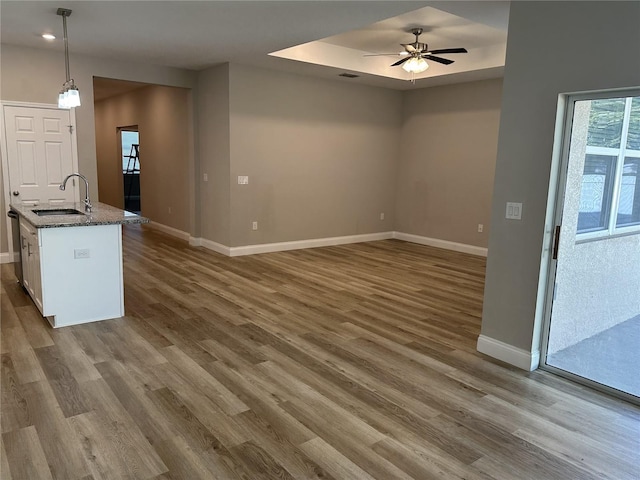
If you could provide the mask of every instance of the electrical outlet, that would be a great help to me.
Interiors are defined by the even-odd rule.
[[[258,230],[258,223],[257,221],[253,221],[252,224],[252,230]]]
[[[478,225],[477,229],[478,233],[482,233],[483,232],[483,228],[484,228],[483,224],[478,224]]]
[[[380,220],[384,220],[385,219],[385,215],[382,211],[382,213],[380,213]]]
[[[172,208],[170,207],[168,207],[168,214],[171,214],[172,212]]]
[[[90,249],[74,249],[74,259],[83,259],[90,258]]]
[[[247,176],[238,176],[238,184],[243,185],[247,185],[249,182],[249,177]]]
[[[209,174],[205,173],[203,175],[203,180],[204,182],[208,182],[208,175]]]

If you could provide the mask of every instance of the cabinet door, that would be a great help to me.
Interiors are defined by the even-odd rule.
[[[41,272],[40,253],[38,234],[37,229],[32,235],[31,252],[32,272],[31,283],[31,295],[36,305],[42,314],[43,311],[43,304]]]
[[[21,222],[20,226],[22,254],[23,270],[23,285],[40,311],[43,312],[41,271],[40,262],[39,233],[37,229],[26,222]]]
[[[31,235],[31,229],[27,223],[23,221],[20,221],[20,235],[22,254],[23,285],[23,286],[31,295],[32,287],[31,285],[33,276],[32,269],[32,265],[30,253],[31,249],[29,246]]]

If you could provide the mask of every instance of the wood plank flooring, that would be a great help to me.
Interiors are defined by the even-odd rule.
[[[0,475],[3,480],[71,479],[380,479],[536,479],[638,479],[640,470],[640,409],[543,372],[526,373],[485,357],[474,350],[480,327],[485,259],[392,240],[353,245],[230,258],[199,249],[142,226],[124,228],[126,317],[53,331],[15,282],[11,265],[2,265],[1,418],[2,433]]]

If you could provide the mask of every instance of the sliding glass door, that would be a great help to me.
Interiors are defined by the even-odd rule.
[[[545,368],[605,388],[634,400],[640,399],[640,93],[636,91],[621,95],[577,96],[569,99],[565,132],[562,176],[557,200],[556,235],[554,246],[555,267],[551,271],[543,355]]]

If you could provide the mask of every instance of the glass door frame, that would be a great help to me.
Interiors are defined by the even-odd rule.
[[[562,221],[566,190],[573,119],[576,102],[580,101],[624,97],[631,97],[640,96],[640,87],[595,91],[570,94],[560,94],[559,99],[555,143],[559,142],[560,156],[552,164],[549,187],[549,195],[547,213],[548,221],[544,224],[553,226],[548,234],[549,244],[546,266],[541,269],[540,276],[541,285],[545,285],[539,368],[565,378],[640,406],[640,398],[628,393],[548,364],[547,360],[553,303],[556,287],[556,275],[558,262],[556,254],[560,235],[562,234]],[[554,145],[554,154],[556,149]]]

